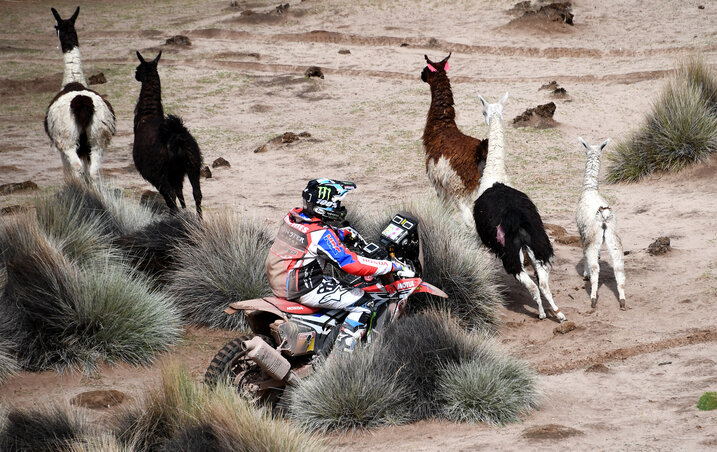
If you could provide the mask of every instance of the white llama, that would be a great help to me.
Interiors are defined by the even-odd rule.
[[[585,260],[583,276],[591,281],[591,307],[595,309],[597,302],[597,296],[599,269],[599,256],[601,247],[604,240],[612,260],[619,298],[619,305],[622,310],[626,310],[624,289],[625,283],[623,249],[621,241],[617,231],[617,221],[612,209],[598,191],[598,178],[602,151],[610,141],[610,138],[599,145],[589,145],[579,136],[578,138],[585,148],[586,154],[586,164],[582,191],[576,213],[576,220],[581,239]]]
[[[74,25],[80,9],[79,6],[70,19],[63,20],[55,9],[51,10],[57,22],[56,29],[62,47],[64,62],[64,71],[62,89],[50,103],[45,118],[45,130],[51,141],[53,147],[59,151],[62,159],[66,177],[73,176],[97,180],[104,150],[108,147],[115,130],[115,116],[112,107],[101,95],[87,88],[82,66],[78,40]]]
[[[503,117],[503,107],[509,97],[507,92],[498,103],[490,104],[480,97],[486,122],[489,127],[487,161],[478,189],[479,197],[475,202],[473,215],[477,231],[484,245],[500,258],[507,273],[513,276],[528,289],[537,305],[540,319],[544,319],[546,315],[541,300],[541,291],[560,322],[567,319],[555,303],[549,287],[549,277],[550,267],[553,256],[553,250],[536,207],[527,195],[511,187],[505,167],[505,147]],[[524,251],[531,261],[538,280],[538,286],[534,283],[526,271],[523,262]]]

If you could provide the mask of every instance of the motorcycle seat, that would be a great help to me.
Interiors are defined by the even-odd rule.
[[[282,298],[272,297],[266,297],[263,299],[271,304],[281,311],[286,313],[293,314],[313,314],[318,312],[322,309],[318,308],[314,308],[295,302],[287,300]]]

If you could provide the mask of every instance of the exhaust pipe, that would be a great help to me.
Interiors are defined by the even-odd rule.
[[[291,369],[291,365],[287,359],[282,356],[280,352],[273,348],[260,337],[256,336],[250,340],[243,342],[248,351],[247,356],[260,366],[266,372],[275,379],[283,381],[290,385],[295,386],[298,382],[299,378]]]

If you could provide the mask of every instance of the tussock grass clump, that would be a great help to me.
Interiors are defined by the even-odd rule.
[[[223,328],[245,328],[245,321],[242,315],[227,316],[223,311],[231,302],[271,295],[265,272],[265,260],[274,237],[272,232],[257,220],[243,218],[237,215],[225,214],[205,217],[203,223],[190,226],[187,245],[176,249],[176,269],[167,276],[171,282],[167,287],[168,291],[175,296],[186,319],[191,323]]]
[[[500,425],[518,421],[520,416],[537,408],[539,395],[535,383],[536,377],[535,372],[522,362],[496,354],[492,349],[486,349],[486,356],[461,363],[449,363],[442,371],[439,379],[438,392],[442,398],[441,415],[447,419],[460,422],[481,422]]]
[[[91,436],[84,437],[70,444],[66,451],[69,452],[135,452],[135,448],[132,444],[125,445],[119,442],[117,438],[108,433],[104,433],[97,436]],[[178,449],[173,450],[202,450],[200,449]]]
[[[334,355],[319,369],[317,374],[303,381],[300,386],[287,392],[283,402],[288,408],[288,416],[297,425],[306,430],[325,432],[331,430],[349,431],[374,428],[384,425],[405,423],[410,420],[409,412],[405,398],[408,389],[398,378],[392,367],[384,365],[383,358],[374,347],[358,348],[351,354]]]
[[[73,411],[58,405],[50,408],[32,409],[11,409],[0,422],[0,451],[54,451],[67,450],[71,444],[86,434],[88,429],[84,421]]]
[[[0,338],[0,384],[5,381],[8,377],[16,373],[19,367],[13,352],[14,347],[6,341]]]
[[[498,322],[498,309],[502,303],[502,294],[493,257],[480,247],[475,231],[467,229],[439,199],[434,199],[408,202],[382,213],[373,213],[361,208],[353,210],[349,209],[350,219],[367,239],[377,241],[381,228],[389,222],[395,213],[402,211],[420,220],[419,229],[422,241],[425,265],[423,277],[426,281],[438,287],[448,294],[449,298],[444,299],[428,295],[412,296],[408,306],[409,312],[418,312],[427,309],[448,309],[463,325],[473,329],[494,330]]]
[[[273,418],[266,408],[257,408],[250,402],[240,397],[234,388],[227,385],[206,386],[192,381],[186,368],[175,365],[164,369],[160,390],[150,392],[141,406],[122,414],[118,421],[118,436],[122,441],[135,445],[138,451],[161,450],[170,450],[178,444],[190,444],[206,446],[206,450],[279,451],[307,451],[322,450],[323,446],[317,438],[296,430],[287,423]]]
[[[34,222],[20,220],[0,228],[0,242],[9,244],[2,249],[6,283],[0,299],[0,311],[4,319],[0,324],[0,335],[15,346],[17,359],[22,367],[32,370],[63,369],[70,367],[94,368],[99,360],[113,361],[120,360],[135,364],[151,363],[155,354],[164,350],[178,341],[180,332],[180,317],[170,298],[152,287],[152,281],[140,274],[118,258],[114,251],[96,255],[91,262],[75,263],[63,253],[61,244],[44,234]]]
[[[376,343],[367,348],[359,348],[352,354],[334,356],[314,374],[301,382],[298,387],[287,389],[286,403],[290,419],[309,431],[350,430],[430,418],[441,418],[459,421],[484,422],[500,424],[514,421],[537,406],[536,376],[525,364],[499,354],[487,336],[465,331],[447,312],[426,311],[399,320],[390,326]]]
[[[717,150],[717,76],[705,63],[697,59],[691,59],[682,65],[668,82],[658,100],[653,103],[652,108],[641,128],[634,132],[625,140],[618,143],[615,152],[607,155],[611,163],[608,169],[607,180],[611,182],[634,182],[652,173],[680,171],[691,164],[705,160]]]

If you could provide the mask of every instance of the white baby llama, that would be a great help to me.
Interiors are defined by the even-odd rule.
[[[621,241],[617,231],[617,221],[612,209],[598,191],[598,178],[600,167],[600,161],[602,152],[611,139],[608,139],[599,145],[589,145],[579,136],[578,138],[585,148],[587,158],[583,186],[576,214],[576,220],[581,239],[585,260],[583,276],[591,281],[591,307],[596,308],[599,270],[599,256],[601,247],[604,240],[612,260],[619,298],[619,305],[622,310],[626,310],[624,288],[625,284],[624,261],[624,255]]]

